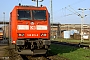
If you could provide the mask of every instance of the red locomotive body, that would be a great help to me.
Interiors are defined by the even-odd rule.
[[[11,37],[11,41],[14,45],[15,43],[15,47],[19,54],[42,54],[46,53],[46,52],[49,48],[51,42],[50,41],[50,24],[49,15],[48,11],[46,7],[42,7],[41,5],[41,7],[29,6],[15,6],[11,13],[10,14],[10,27]],[[40,52],[41,51],[43,52]],[[35,53],[36,52],[38,53]]]

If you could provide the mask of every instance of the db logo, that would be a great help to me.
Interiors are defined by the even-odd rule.
[[[30,26],[30,30],[35,30],[36,28],[36,26]]]

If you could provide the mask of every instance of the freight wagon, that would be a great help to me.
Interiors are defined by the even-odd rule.
[[[2,26],[3,34],[3,38],[9,39],[9,25],[8,24],[4,26]]]
[[[0,30],[0,40],[3,40],[3,30]]]

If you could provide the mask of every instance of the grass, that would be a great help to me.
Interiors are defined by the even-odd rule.
[[[51,53],[55,55],[57,55],[61,57],[64,57],[70,60],[90,60],[90,49],[86,49],[74,47],[72,46],[60,45],[56,44],[58,45],[54,44],[51,44],[51,48],[50,46],[51,50],[50,53]]]
[[[82,41],[80,40],[70,39],[66,39],[61,38],[57,39],[54,39],[61,42],[75,42],[80,43]],[[90,43],[90,40],[83,40],[83,42],[88,43]]]

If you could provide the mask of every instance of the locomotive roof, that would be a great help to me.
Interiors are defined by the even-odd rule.
[[[21,8],[19,7],[24,8],[46,8],[46,6],[40,6],[38,7],[34,6],[22,5],[20,6],[15,6],[15,8]]]
[[[38,10],[47,10],[46,6],[42,6],[42,5],[38,7],[36,6],[31,6],[25,5],[21,5],[19,6],[15,6],[12,11],[14,10],[21,9],[25,9]]]

